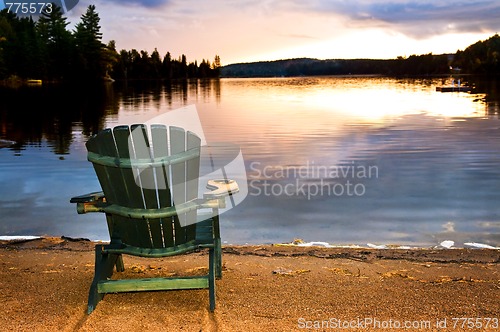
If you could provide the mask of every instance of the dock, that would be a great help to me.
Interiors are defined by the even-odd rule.
[[[439,87],[436,87],[436,91],[443,92],[469,92],[473,89],[471,87],[465,86],[443,86]]]

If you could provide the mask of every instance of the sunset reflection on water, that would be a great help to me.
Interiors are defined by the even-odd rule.
[[[105,223],[99,215],[77,216],[73,206],[68,203],[68,197],[99,189],[92,167],[86,160],[84,143],[91,134],[102,128],[122,124],[142,123],[163,113],[188,105],[196,106],[208,142],[231,142],[241,147],[247,168],[248,181],[253,183],[246,201],[222,217],[223,239],[230,243],[261,243],[289,241],[297,237],[310,241],[325,241],[337,244],[391,243],[423,245],[433,245],[442,240],[454,240],[458,245],[467,241],[499,245],[500,153],[500,123],[495,111],[494,90],[475,93],[440,93],[435,87],[447,83],[448,78],[405,79],[374,77],[301,77],[297,78],[231,79],[164,84],[116,85],[107,88],[99,102],[65,99],[48,114],[36,113],[37,121],[29,124],[16,114],[34,105],[21,101],[3,102],[0,138],[23,142],[10,149],[0,149],[0,207],[4,212],[0,218],[0,235],[17,235],[21,233],[63,235],[106,239]],[[378,177],[364,178],[358,177],[276,176],[270,170],[307,168],[312,175],[315,168],[347,166],[376,167]],[[302,194],[300,185],[306,182],[308,190],[339,188],[348,181],[365,187],[364,195]],[[276,190],[293,183],[296,195],[264,195],[264,186],[273,185]]]

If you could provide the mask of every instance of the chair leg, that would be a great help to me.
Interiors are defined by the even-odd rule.
[[[119,265],[121,260],[121,266],[123,266],[123,263],[121,259],[121,255],[111,254],[102,254],[103,246],[99,245],[95,247],[95,267],[94,278],[91,285],[89,292],[87,313],[90,314],[94,310],[98,303],[105,295],[98,292],[98,285],[99,281],[104,280],[112,276],[114,267]]]
[[[222,256],[221,239],[219,238],[217,239],[215,239],[215,257],[216,263],[215,268],[216,266],[216,271],[215,275],[217,279],[221,279],[222,277]]]
[[[118,255],[117,259],[116,260],[116,271],[119,272],[123,272],[125,270],[124,266],[123,259],[122,255]]]
[[[211,248],[210,250],[209,248],[209,292],[210,310],[212,313],[215,309],[215,303],[216,299],[215,288],[215,284],[216,262],[216,256],[215,249]]]

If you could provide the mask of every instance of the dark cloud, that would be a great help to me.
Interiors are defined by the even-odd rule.
[[[478,2],[470,1],[466,2],[430,3],[414,2],[398,3],[391,2],[375,3],[367,6],[367,10],[376,18],[384,21],[397,23],[434,21],[458,21],[462,20],[471,21],[481,21],[485,19],[491,19],[495,18],[498,22],[498,15],[500,11],[500,2],[484,1]]]
[[[309,3],[309,8],[316,11],[337,13],[348,17],[353,21],[362,24],[373,24],[373,22],[382,22],[398,29],[407,34],[418,36],[441,33],[446,29],[451,32],[482,32],[486,30],[496,31],[500,29],[500,1],[485,0],[469,1],[436,0],[432,1],[401,0],[349,1],[318,1]]]
[[[148,8],[152,8],[167,4],[171,2],[171,0],[110,0],[113,2],[120,4],[129,4],[141,6]]]

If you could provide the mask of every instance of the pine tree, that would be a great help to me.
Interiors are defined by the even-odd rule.
[[[101,27],[99,24],[100,19],[98,14],[95,9],[95,5],[89,5],[85,14],[81,18],[81,22],[76,25],[76,29],[74,33],[75,38],[78,62],[80,68],[79,73],[81,79],[92,80],[100,80],[105,76],[107,63],[106,65],[104,50],[105,46],[101,41],[103,35],[100,31]]]
[[[72,63],[73,46],[73,38],[71,33],[66,29],[68,24],[67,19],[63,14],[62,9],[57,6],[53,6],[50,13],[44,11],[38,21],[36,27],[40,43],[40,62],[45,64],[44,72],[47,79],[51,79],[60,80],[69,75]]]
[[[152,78],[153,78],[157,79],[161,77],[161,70],[162,62],[160,58],[160,55],[156,48],[155,49],[152,53],[150,58],[151,66],[151,72]]]
[[[110,40],[106,46],[103,50],[103,57],[105,65],[105,76],[107,79],[111,78],[110,73],[114,71],[113,70],[115,66],[119,62],[120,56],[116,50],[116,43],[114,40]]]
[[[163,77],[167,79],[171,79],[173,77],[172,64],[172,60],[170,52],[167,52],[163,59],[162,64],[162,70],[161,72]]]
[[[214,77],[218,77],[220,76],[220,72],[221,64],[220,57],[217,55],[215,55],[214,61],[212,65],[213,74],[211,75]]]

